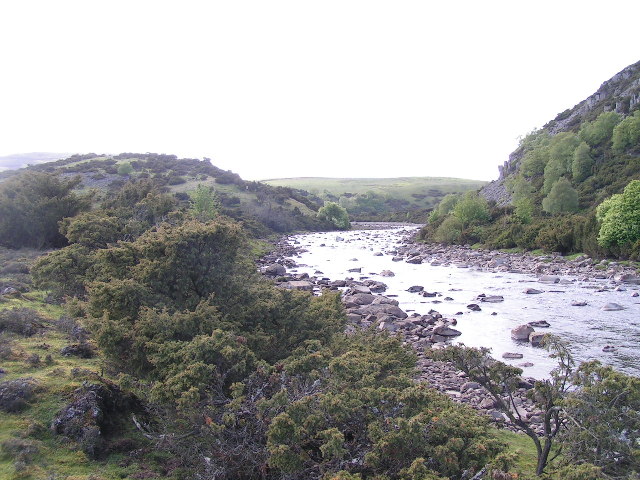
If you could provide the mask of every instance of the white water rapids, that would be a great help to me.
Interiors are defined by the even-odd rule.
[[[510,336],[511,328],[533,321],[547,320],[551,327],[537,330],[555,334],[568,342],[577,361],[598,359],[628,374],[640,376],[638,356],[640,345],[640,297],[631,297],[639,286],[626,286],[618,291],[612,289],[601,291],[603,287],[612,287],[609,280],[583,280],[563,276],[561,283],[551,285],[539,283],[535,275],[488,271],[476,267],[436,266],[392,261],[392,252],[407,234],[417,227],[403,227],[380,230],[362,230],[298,235],[291,238],[293,244],[307,250],[292,259],[299,265],[289,271],[334,280],[370,278],[388,284],[388,289],[382,295],[393,296],[400,302],[400,307],[408,313],[427,314],[432,308],[448,318],[457,318],[456,328],[463,333],[453,341],[470,346],[491,348],[493,357],[501,359],[504,352],[522,353],[522,360],[503,360],[519,367],[526,362],[534,364],[523,368],[525,376],[545,377],[556,364],[544,349],[531,347],[528,343],[514,342]],[[500,303],[480,303],[476,297],[483,293],[490,295],[502,295],[505,300]],[[429,292],[438,292],[438,296],[430,298],[406,291],[410,286],[419,285]],[[620,311],[602,311],[601,306],[614,301],[625,308]],[[525,288],[534,288],[545,291],[537,295],[524,294]],[[472,302],[481,306],[482,311],[472,312],[466,306]],[[570,306],[573,300],[588,302],[584,307]],[[378,275],[384,270],[391,270],[396,276],[386,277]],[[349,273],[348,269],[362,267],[362,273]],[[602,352],[605,346],[616,347],[612,352]],[[383,256],[375,256],[375,252],[382,252]]]

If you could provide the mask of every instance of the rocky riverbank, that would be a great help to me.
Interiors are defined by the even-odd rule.
[[[355,278],[335,279],[326,278],[319,270],[316,275],[289,272],[298,266],[293,259],[303,251],[294,239],[285,238],[281,241],[274,252],[263,259],[262,271],[283,288],[320,292],[324,289],[341,289],[348,320],[347,331],[371,327],[401,335],[407,345],[411,345],[418,354],[419,379],[459,402],[467,404],[510,429],[505,415],[495,408],[495,401],[485,389],[449,364],[432,360],[428,353],[432,349],[443,348],[461,333],[456,328],[457,320],[442,315],[434,309],[423,315],[403,311],[393,295],[385,295],[387,287],[384,283],[363,276],[361,267],[350,269]],[[414,243],[407,231],[407,236],[391,249],[373,255],[391,255],[394,262],[423,263],[481,269],[494,272],[536,273],[541,281],[550,284],[574,281],[563,277],[605,278],[610,280],[605,288],[614,288],[625,283],[636,285],[640,282],[634,270],[624,265],[594,261],[584,256],[569,260],[557,255],[542,256],[475,250],[465,247],[445,247],[437,245],[425,245]],[[527,419],[534,430],[541,431],[541,413],[525,395],[533,386],[534,378],[522,377],[515,401],[515,408],[520,416]],[[542,334],[526,323],[511,331],[515,340],[536,342]],[[502,296],[480,296],[477,302],[502,302]],[[426,297],[433,295],[417,284],[412,291]],[[380,272],[380,276],[394,276],[392,271]],[[336,242],[348,241],[336,234]],[[542,293],[534,289],[528,289],[530,294]],[[536,327],[547,327],[540,322]],[[473,311],[474,303],[468,306]]]

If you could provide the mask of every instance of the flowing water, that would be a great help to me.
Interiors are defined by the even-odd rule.
[[[561,283],[551,285],[540,283],[535,275],[490,272],[476,267],[464,268],[392,261],[391,251],[398,247],[404,237],[417,227],[398,227],[388,229],[306,234],[293,237],[292,242],[307,251],[293,258],[299,266],[289,271],[335,280],[350,278],[357,280],[368,278],[386,283],[388,288],[384,295],[393,296],[400,302],[400,307],[408,313],[427,314],[432,308],[448,318],[457,318],[457,329],[463,333],[455,341],[470,346],[491,348],[494,357],[500,359],[505,352],[522,353],[524,358],[517,360],[504,360],[520,367],[526,362],[534,365],[523,367],[524,374],[539,378],[545,377],[556,364],[544,349],[531,347],[528,343],[515,342],[510,337],[511,328],[533,321],[547,320],[551,327],[537,330],[555,334],[569,343],[572,353],[577,361],[597,359],[626,373],[640,376],[640,363],[638,359],[640,344],[640,297],[631,297],[639,286],[625,286],[623,291],[599,291],[604,287],[611,286],[609,280],[593,280],[585,281],[570,277],[563,277]],[[413,285],[419,285],[429,292],[438,292],[438,296],[429,298],[405,291]],[[481,293],[488,295],[502,295],[505,300],[500,303],[481,303],[476,298]],[[625,308],[621,311],[602,311],[601,306],[614,301]],[[533,295],[523,293],[528,287],[543,290],[542,294]],[[471,303],[480,304],[482,311],[472,312],[466,306]],[[588,302],[585,307],[571,306],[572,300]],[[379,276],[384,269],[396,273],[393,277]],[[362,273],[349,273],[348,269],[362,268]],[[605,346],[616,347],[612,352],[602,352]]]

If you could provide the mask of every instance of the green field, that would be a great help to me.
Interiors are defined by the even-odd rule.
[[[341,178],[319,177],[297,177],[293,178],[268,179],[261,182],[274,186],[282,186],[306,190],[312,193],[322,194],[326,191],[334,195],[339,196],[345,193],[360,194],[372,191],[376,193],[385,194],[401,197],[409,197],[413,194],[426,195],[441,193],[449,193],[479,189],[488,182],[483,181],[444,177],[409,177],[387,178]]]
[[[431,209],[447,194],[477,190],[487,183],[483,181],[443,177],[409,177],[387,178],[340,178],[318,177],[297,177],[265,180],[261,182],[273,186],[280,186],[305,190],[326,200],[338,202],[346,208],[354,219],[363,220],[382,219],[386,216],[404,212]]]

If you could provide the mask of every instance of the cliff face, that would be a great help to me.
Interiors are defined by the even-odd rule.
[[[602,112],[613,111],[625,116],[640,104],[640,61],[627,67],[602,84],[596,92],[570,109],[564,110],[542,128],[553,135],[566,131],[578,131],[583,122],[593,120]],[[497,205],[504,206],[510,203],[510,196],[504,185],[504,180],[510,176],[518,172],[521,160],[524,154],[524,149],[520,147],[509,155],[509,159],[499,168],[500,174],[499,179],[485,186],[479,193],[490,201],[495,201]]]

